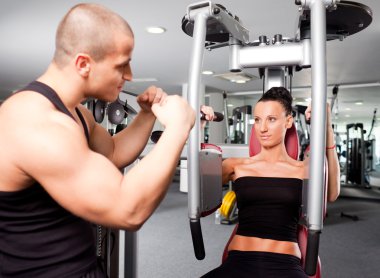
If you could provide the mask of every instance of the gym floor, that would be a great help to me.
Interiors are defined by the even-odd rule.
[[[179,183],[174,182],[161,205],[138,233],[138,267],[137,272],[139,278],[158,278],[199,277],[219,265],[225,245],[234,227],[233,225],[215,225],[214,214],[202,219],[202,227],[206,253],[206,258],[200,262],[194,256],[187,213],[187,194],[179,192]],[[334,203],[328,205],[328,215],[324,223],[324,228],[322,232],[320,246],[320,256],[322,264],[322,278],[328,278],[380,278],[380,266],[379,262],[380,254],[380,202],[367,201],[345,198],[341,197]],[[358,216],[359,220],[355,221],[347,217],[340,217],[342,213]]]

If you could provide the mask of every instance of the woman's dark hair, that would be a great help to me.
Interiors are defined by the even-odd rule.
[[[280,103],[283,107],[285,111],[287,116],[292,114],[292,101],[293,99],[290,93],[286,88],[282,87],[272,87],[272,88],[265,92],[262,96],[258,101],[259,102],[272,101],[276,101]]]

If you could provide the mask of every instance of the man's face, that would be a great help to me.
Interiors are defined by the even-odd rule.
[[[91,80],[92,84],[91,86],[95,92],[97,98],[107,101],[115,101],[123,87],[125,81],[132,81],[132,74],[130,62],[131,62],[132,54],[134,46],[134,40],[132,36],[120,35],[115,36],[115,46],[113,51],[102,60],[98,62],[95,62],[92,72]]]

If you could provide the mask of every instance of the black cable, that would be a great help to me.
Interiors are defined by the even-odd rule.
[[[369,140],[371,134],[376,121],[376,116],[377,108],[375,108],[374,111],[372,122],[370,131],[368,135],[367,140]]]
[[[291,97],[292,95],[292,79],[293,75],[290,75],[289,82],[289,88],[290,86],[289,90]]]
[[[263,85],[262,86],[263,90],[262,94],[264,95],[265,91],[265,74],[263,77]]]

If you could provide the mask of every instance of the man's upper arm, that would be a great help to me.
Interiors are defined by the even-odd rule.
[[[54,112],[46,116],[49,120],[45,122],[39,122],[32,119],[28,124],[23,127],[23,131],[29,140],[19,140],[18,144],[20,153],[19,167],[27,174],[40,183],[51,196],[63,207],[75,214],[90,221],[114,224],[112,208],[118,204],[120,186],[123,177],[116,167],[105,158],[89,149],[83,132],[74,120],[59,112]]]

